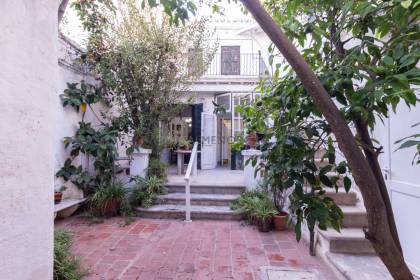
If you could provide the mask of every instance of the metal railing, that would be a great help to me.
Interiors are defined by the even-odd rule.
[[[197,156],[198,142],[194,142],[193,148],[191,154],[186,172],[184,179],[186,183],[185,188],[185,200],[186,198],[185,207],[185,215],[186,215],[185,219],[187,222],[191,222],[191,195],[190,191],[191,177],[191,172],[195,177],[197,174]]]
[[[267,68],[263,59],[262,58],[260,53],[243,53],[231,55],[227,54],[216,53],[207,68],[202,77],[226,76],[247,76],[258,77],[264,75]],[[190,54],[197,62],[198,57],[203,54]]]

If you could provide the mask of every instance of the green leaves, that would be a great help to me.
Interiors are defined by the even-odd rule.
[[[344,187],[346,192],[350,192],[349,191],[351,187],[351,180],[350,178],[346,176],[343,181],[344,183]]]
[[[78,113],[81,108],[83,113],[86,111],[86,105],[88,104],[90,105],[98,102],[102,100],[101,95],[100,97],[99,91],[94,85],[86,84],[83,80],[79,83],[67,83],[67,87],[64,92],[60,97],[62,101],[63,107],[70,106],[74,108]]]

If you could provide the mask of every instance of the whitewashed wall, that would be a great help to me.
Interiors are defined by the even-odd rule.
[[[418,221],[418,213],[420,213],[420,165],[412,165],[413,156],[415,152],[415,148],[395,151],[400,146],[394,142],[407,136],[420,132],[420,127],[411,128],[411,125],[420,122],[420,107],[409,109],[404,104],[400,104],[397,109],[397,114],[391,114],[389,119],[385,120],[384,124],[378,123],[377,129],[375,127],[374,135],[384,147],[384,153],[380,155],[380,163],[383,170],[392,204],[398,231],[405,259],[413,273],[420,277],[420,255],[418,251],[420,247],[420,242],[418,238],[420,234],[420,224]]]
[[[77,66],[74,61],[78,58],[81,50],[71,41],[67,38],[61,36],[58,40],[59,54],[59,62],[57,91],[54,97],[54,107],[56,114],[56,118],[57,124],[55,128],[54,139],[54,149],[55,155],[54,170],[55,174],[64,164],[65,160],[69,157],[70,147],[65,149],[63,141],[64,137],[69,137],[74,136],[79,126],[79,123],[82,119],[82,112],[78,112],[73,108],[69,106],[63,108],[60,96],[67,87],[67,83],[80,83],[83,79],[86,83],[93,84],[98,83],[91,75],[83,74],[87,72]],[[54,186],[57,191],[63,185],[67,187],[63,194],[63,198],[79,198],[83,197],[83,192],[70,182],[65,182],[60,178],[55,177]],[[92,127],[100,127],[100,122],[88,106],[84,121],[92,123]],[[81,156],[74,161],[75,166],[81,164],[87,167],[89,163],[85,157]],[[93,107],[99,118],[100,112],[108,110],[100,104],[95,104]],[[91,161],[89,165],[93,163]]]
[[[54,127],[56,123],[54,105],[58,67],[57,62],[57,18],[58,0],[1,0],[0,6],[0,115],[0,207],[0,279],[52,279],[53,259],[53,214],[54,156],[53,145]]]

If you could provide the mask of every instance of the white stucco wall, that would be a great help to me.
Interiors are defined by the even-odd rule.
[[[95,84],[99,82],[90,75],[84,74],[78,67],[74,65],[74,59],[79,58],[80,52],[68,39],[60,37],[58,41],[58,54],[59,60],[57,90],[54,99],[54,107],[56,114],[57,127],[55,127],[54,140],[54,172],[56,173],[64,164],[65,160],[69,157],[70,146],[66,150],[63,141],[64,137],[70,137],[74,136],[79,126],[79,123],[82,119],[82,112],[78,112],[73,108],[69,106],[63,107],[60,95],[62,95],[67,87],[67,83],[79,83],[83,80],[89,84]],[[54,177],[54,187],[57,191],[63,185],[67,188],[63,193],[63,199],[68,198],[79,198],[83,197],[83,192],[70,182],[66,182],[61,178]],[[101,125],[99,121],[88,106],[85,116],[84,121],[92,123],[93,128]],[[86,167],[88,163],[92,164],[92,160],[87,161],[85,156],[80,156],[73,162],[76,166],[80,164]],[[94,104],[93,107],[99,118],[101,111],[106,111],[106,108],[100,104]]]
[[[0,197],[0,279],[52,279],[53,259],[53,182],[54,175],[53,164],[54,160],[53,139],[55,122],[54,113],[54,96],[56,92],[57,60],[57,17],[58,1],[54,0],[1,0],[0,5],[0,65],[0,187],[2,195]]]

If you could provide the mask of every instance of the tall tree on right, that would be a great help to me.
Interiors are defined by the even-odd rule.
[[[340,1],[298,0],[285,1],[271,0],[266,2],[267,12],[258,0],[242,0],[242,2],[270,38],[293,69],[316,106],[328,122],[336,138],[339,148],[344,154],[352,171],[353,176],[363,196],[368,216],[368,228],[365,233],[366,238],[370,240],[377,253],[395,279],[414,279],[405,263],[393,215],[392,208],[378,160],[382,147],[375,146],[369,130],[374,128],[377,121],[387,117],[390,109],[395,110],[402,100],[409,106],[414,106],[419,101],[412,87],[420,82],[420,71],[416,66],[420,57],[420,28],[418,22],[420,7],[420,1],[349,1],[345,3]],[[356,136],[352,135],[351,126],[356,129]]]

